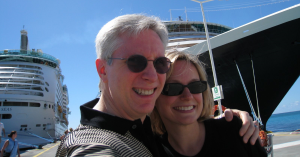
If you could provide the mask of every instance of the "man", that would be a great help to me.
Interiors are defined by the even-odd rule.
[[[1,121],[1,116],[3,115],[0,115],[0,143],[1,145],[2,138],[2,134],[3,132],[3,137],[5,137],[5,132],[4,125]]]
[[[150,119],[146,115],[152,111],[156,100],[161,93],[163,87],[166,79],[166,73],[170,65],[170,61],[164,56],[166,46],[168,42],[168,37],[165,25],[156,18],[133,14],[120,16],[112,20],[102,27],[96,38],[96,46],[97,56],[96,65],[97,71],[101,79],[99,87],[102,92],[100,99],[93,100],[81,106],[81,122],[80,126],[67,136],[61,143],[57,151],[56,156],[122,156],[159,156],[161,151],[153,139],[150,123]],[[241,131],[246,141],[253,133],[252,139],[256,140],[258,136],[258,130],[254,128],[253,124],[247,113],[236,111],[236,114],[240,114],[245,124]],[[231,110],[229,115],[232,119]],[[253,134],[254,129],[256,134]]]

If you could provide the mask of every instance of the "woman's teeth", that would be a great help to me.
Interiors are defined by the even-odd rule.
[[[193,106],[187,106],[185,107],[174,107],[174,109],[179,110],[181,110],[185,111],[190,110],[194,108]]]
[[[149,95],[153,94],[154,90],[154,89],[149,90],[139,89],[133,89],[137,94],[142,95]]]

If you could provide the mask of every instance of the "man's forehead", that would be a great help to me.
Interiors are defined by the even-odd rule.
[[[121,51],[122,56],[138,55],[142,55],[145,53],[149,52],[154,54],[158,54],[158,56],[164,56],[165,54],[165,49],[162,42],[160,38],[156,32],[150,29],[147,29],[142,31],[137,34],[133,34],[129,35],[129,33],[124,32],[119,36],[119,40],[120,46],[113,54],[113,55],[120,52],[118,51]]]

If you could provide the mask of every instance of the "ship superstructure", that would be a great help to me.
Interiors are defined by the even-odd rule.
[[[167,48],[167,50],[171,49],[184,50],[190,47],[207,40],[206,39],[205,30],[203,22],[187,21],[165,21],[164,24],[166,25],[169,35],[169,42]],[[231,30],[233,28],[219,24],[213,23],[207,23],[208,30],[210,38],[218,35],[227,31]]]
[[[47,142],[42,138],[52,140],[61,136],[68,127],[68,115],[70,112],[68,106],[69,102],[67,86],[64,83],[64,77],[62,74],[60,67],[60,60],[46,53],[39,49],[28,49],[28,39],[26,30],[21,30],[21,40],[20,49],[14,50],[0,50],[0,113],[2,117],[2,121],[5,126],[6,134],[13,130],[18,131],[18,141],[31,144],[37,144]]]

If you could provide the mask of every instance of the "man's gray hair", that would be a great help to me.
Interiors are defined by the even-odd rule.
[[[157,33],[161,40],[164,46],[165,49],[168,43],[168,33],[166,27],[161,21],[159,18],[155,17],[151,17],[143,15],[137,14],[130,14],[128,15],[124,15],[117,17],[110,21],[102,27],[97,36],[95,42],[96,46],[97,58],[100,59],[108,60],[112,55],[114,51],[118,49],[122,42],[120,38],[119,37],[120,34],[125,33],[129,36],[133,36],[137,35],[142,31],[148,29],[150,29]]]

